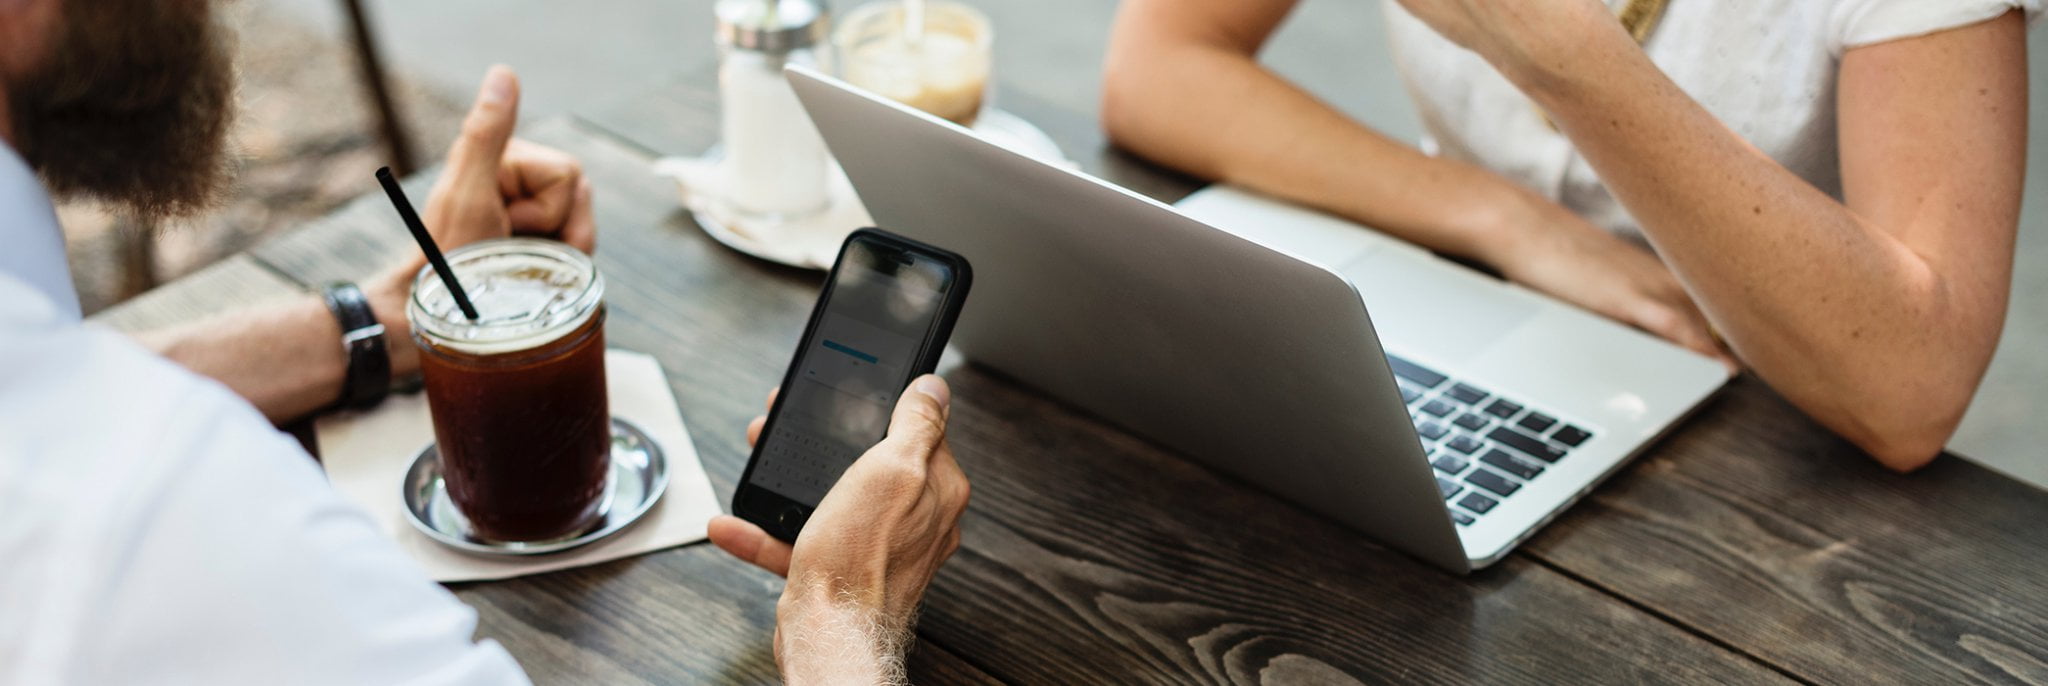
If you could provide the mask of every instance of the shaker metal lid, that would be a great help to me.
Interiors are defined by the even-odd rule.
[[[715,6],[717,39],[721,43],[747,50],[774,53],[784,53],[822,43],[829,31],[829,12],[821,0],[718,0]]]

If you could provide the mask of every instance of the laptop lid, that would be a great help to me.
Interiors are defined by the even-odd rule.
[[[1345,523],[1439,566],[1462,573],[1470,568],[1359,296],[1348,281],[1332,272],[1182,216],[1170,207],[1081,173],[1060,169],[983,141],[965,129],[806,69],[791,66],[785,74],[878,226],[959,252],[977,266],[976,302],[958,320],[952,343],[972,361],[987,365],[1218,469]]]

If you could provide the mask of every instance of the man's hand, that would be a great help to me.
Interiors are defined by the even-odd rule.
[[[421,219],[444,252],[478,241],[520,234],[560,240],[588,253],[594,249],[596,231],[592,209],[592,188],[575,158],[561,151],[514,138],[519,96],[518,79],[510,68],[500,65],[490,68],[425,206]],[[396,267],[362,285],[387,332],[406,333],[405,302],[416,274],[426,265],[425,257],[414,250]],[[404,377],[417,369],[417,353],[403,335],[387,336],[394,377]]]
[[[710,540],[733,555],[790,579],[778,606],[775,650],[784,678],[791,683],[834,681],[901,683],[902,657],[919,602],[938,567],[958,548],[960,536],[956,523],[968,503],[970,487],[945,438],[950,392],[942,378],[928,374],[915,380],[897,403],[886,438],[858,459],[844,474],[815,510],[793,549],[745,520],[723,515],[710,522]],[[766,418],[756,418],[747,429],[749,444],[757,442]]]
[[[517,77],[509,67],[492,66],[447,158],[444,170],[431,192],[422,218],[445,250],[479,240],[518,234],[558,239],[588,252],[594,249],[595,229],[591,206],[591,186],[574,158],[560,151],[512,138],[517,118],[519,91]]]

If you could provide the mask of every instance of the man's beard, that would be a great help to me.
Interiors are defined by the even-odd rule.
[[[206,0],[70,0],[63,3],[58,37],[45,64],[5,86],[19,153],[55,196],[92,198],[127,208],[146,221],[193,214],[218,202],[229,182],[226,138],[232,115],[233,71],[229,48]]]

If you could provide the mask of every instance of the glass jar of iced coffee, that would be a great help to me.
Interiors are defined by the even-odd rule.
[[[421,358],[421,369],[448,495],[480,539],[502,542],[537,542],[579,535],[595,524],[602,513],[609,471],[610,425],[604,362],[604,282],[587,255],[563,243],[526,237],[478,242],[447,253],[446,260],[480,316],[470,321],[430,266],[416,276],[407,314]]]

